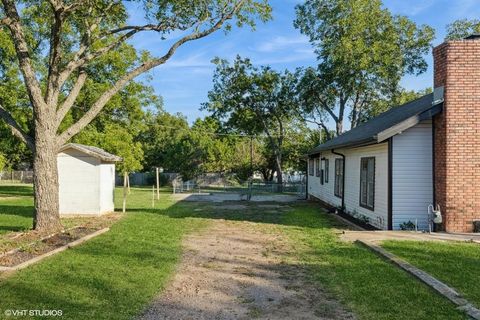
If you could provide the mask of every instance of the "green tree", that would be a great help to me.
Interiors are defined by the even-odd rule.
[[[7,164],[7,160],[5,156],[4,155],[0,153],[0,172],[2,172],[5,168]]]
[[[306,164],[304,157],[312,148],[325,141],[325,134],[323,141],[320,137],[320,131],[309,128],[304,121],[297,120],[292,122],[287,126],[286,137],[284,144],[284,166],[291,171],[299,171],[306,172]]]
[[[33,154],[34,176],[34,204],[35,208],[34,229],[51,233],[62,228],[59,217],[58,178],[56,154],[60,147],[84,129],[131,80],[167,62],[179,48],[187,43],[207,36],[220,29],[230,30],[234,24],[240,27],[246,25],[254,27],[258,20],[267,21],[270,17],[270,8],[266,0],[136,0],[144,10],[148,23],[130,24],[129,13],[124,1],[102,0],[90,1],[36,0],[26,1],[2,0],[0,8],[0,46],[15,58],[0,61],[0,73],[13,67],[14,75],[22,75],[23,86],[19,87],[27,98],[29,113],[27,121],[31,125],[26,129],[12,110],[17,109],[0,100],[0,117],[12,130],[14,134],[30,148]],[[108,72],[119,65],[108,62],[107,55],[111,57],[119,53],[136,34],[148,32],[164,41],[157,50],[167,49],[157,57],[145,52],[133,59],[124,60],[124,70],[100,85],[92,100],[80,110],[82,115],[69,126],[61,127],[64,118],[76,104],[78,96],[84,93],[85,85],[102,64],[108,64],[100,69]],[[179,38],[170,42],[165,36],[174,32],[179,33]]]
[[[455,21],[452,23],[447,25],[447,34],[445,39],[446,41],[451,40],[455,40],[462,39],[470,35],[475,34],[480,34],[480,19],[461,19]]]
[[[204,109],[212,113],[212,117],[221,121],[223,126],[237,132],[250,135],[265,134],[268,140],[269,147],[274,157],[278,183],[282,184],[282,168],[283,146],[286,130],[286,124],[295,116],[294,109],[296,107],[295,76],[287,71],[281,73],[273,70],[269,67],[255,67],[249,59],[243,59],[237,56],[232,65],[227,60],[215,59],[216,69],[213,80],[214,84],[213,89],[208,93],[209,101],[203,105]]]
[[[379,99],[371,102],[371,105],[362,115],[360,122],[364,122],[369,120],[374,117],[388,110],[393,106],[399,106],[419,98],[423,96],[432,92],[432,88],[427,88],[419,91],[413,90],[408,90],[402,89],[391,99]]]
[[[156,167],[162,167],[169,172],[177,172],[176,161],[171,160],[170,155],[175,153],[179,143],[188,133],[189,129],[189,125],[186,118],[181,114],[171,114],[158,107],[155,112],[151,111],[147,113],[145,121],[145,130],[140,134],[139,141],[141,141],[145,155],[143,168],[150,169]]]
[[[433,29],[427,26],[418,26],[404,16],[393,15],[383,6],[381,0],[308,0],[304,3],[297,5],[295,27],[308,36],[316,52],[319,63],[317,69],[306,69],[302,85],[308,88],[302,92],[316,92],[315,97],[309,100],[304,97],[300,98],[306,108],[304,114],[317,113],[316,117],[324,123],[326,118],[330,118],[336,124],[336,133],[341,134],[344,130],[344,119],[350,117],[351,127],[355,127],[375,99],[391,99],[400,89],[399,81],[406,74],[420,74],[426,70],[427,64],[423,57],[428,53],[434,34]]]

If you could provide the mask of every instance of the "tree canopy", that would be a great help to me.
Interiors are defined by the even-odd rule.
[[[447,25],[447,34],[445,40],[455,40],[462,39],[470,35],[475,34],[480,34],[480,19],[461,19]]]
[[[8,92],[0,102],[0,117],[16,137],[25,143],[33,153],[35,205],[34,227],[38,230],[51,232],[60,230],[58,191],[58,178],[56,155],[59,148],[86,128],[130,82],[139,76],[167,62],[179,48],[189,42],[203,38],[219,30],[230,31],[234,25],[238,27],[247,26],[254,28],[257,22],[271,19],[271,10],[267,0],[143,0],[129,1],[107,0],[1,0],[0,12],[0,76],[2,89]],[[160,40],[154,54],[147,52],[138,52],[128,43],[136,34],[148,32]],[[130,20],[129,5],[136,5],[144,14],[144,19]],[[178,38],[170,39],[166,36],[174,32],[179,34]],[[11,88],[20,91],[8,98]]]
[[[209,101],[204,104],[204,109],[212,113],[212,117],[218,119],[226,127],[243,134],[253,135],[264,134],[268,140],[268,144],[274,156],[278,183],[282,183],[282,165],[283,147],[288,123],[296,116],[295,110],[296,106],[295,76],[288,71],[280,72],[274,70],[267,66],[255,67],[248,58],[244,59],[238,56],[233,63],[220,59],[215,59],[216,68],[213,81],[213,89],[208,93]]]
[[[303,78],[300,85],[304,94],[301,100],[305,108],[304,115],[311,115],[315,112],[317,120],[332,119],[336,125],[336,133],[341,134],[344,130],[344,118],[349,117],[351,127],[355,127],[371,105],[372,101],[385,99],[393,100],[400,90],[400,79],[407,74],[419,74],[425,72],[427,64],[423,56],[428,53],[434,34],[433,29],[427,26],[418,26],[406,17],[392,14],[382,6],[381,0],[309,0],[296,6],[297,17],[293,25],[309,38],[317,53],[318,67],[303,70]]]

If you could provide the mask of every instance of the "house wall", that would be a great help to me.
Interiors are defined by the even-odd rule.
[[[115,176],[115,164],[111,163],[102,163],[99,168],[100,174],[100,212],[103,213],[114,212],[114,198]]]
[[[422,230],[428,230],[428,205],[433,203],[432,149],[432,125],[431,121],[425,121],[405,131],[401,134],[392,137],[392,208],[393,230],[401,229],[399,224],[410,221],[417,224],[418,228]]]
[[[388,225],[388,143],[382,143],[374,145],[363,147],[347,149],[339,149],[334,151],[345,155],[345,210],[350,214],[359,217],[363,216],[368,217],[370,224],[381,229],[387,229]],[[324,152],[319,156],[329,159],[330,168],[329,171],[329,182],[322,185],[320,183],[320,178],[315,176],[309,176],[308,184],[309,194],[325,202],[337,207],[341,206],[341,198],[334,196],[335,166],[335,159],[342,157],[328,152]],[[375,192],[374,209],[373,211],[360,206],[359,202],[360,198],[360,162],[362,157],[375,157]]]
[[[480,114],[480,38],[470,40],[459,40],[447,42],[435,48],[433,52],[434,58],[434,87],[445,86],[443,112],[434,118],[435,136],[434,140],[435,164],[435,202],[440,205],[444,219],[445,230],[449,232],[473,232],[473,221],[480,220],[480,193],[478,189],[480,185],[480,136],[479,132]]]
[[[100,182],[100,160],[71,149],[58,154],[58,156],[59,186],[60,214],[100,214],[100,192],[99,188]]]

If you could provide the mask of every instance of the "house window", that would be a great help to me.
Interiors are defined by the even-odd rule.
[[[320,177],[320,158],[316,158],[315,160],[316,172],[316,176],[319,177]]]
[[[324,179],[325,183],[328,183],[329,181],[329,159],[325,159],[324,162],[324,175],[325,175]]]
[[[314,175],[314,161],[313,159],[309,159],[309,165],[308,172],[309,170],[309,175],[312,176]]]
[[[361,158],[360,173],[360,206],[374,211],[375,182],[375,157],[369,157],[367,158]]]
[[[335,160],[335,173],[334,190],[334,195],[341,198],[343,193],[343,174],[344,176],[343,168],[343,164],[344,160],[339,158]]]

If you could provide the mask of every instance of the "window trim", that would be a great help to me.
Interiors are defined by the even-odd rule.
[[[339,189],[337,194],[337,183],[338,185],[343,184],[343,177],[345,173],[343,171],[343,163],[344,159],[342,158],[335,158],[335,164],[334,179],[335,177],[334,186],[334,195],[339,198],[342,198],[343,190],[344,186],[342,185],[342,190]],[[339,170],[341,170],[342,174],[341,176],[337,176],[337,162],[338,164]],[[338,179],[338,183],[337,181]]]
[[[315,158],[315,175],[316,177],[320,177],[320,173],[321,167],[320,169],[321,163],[320,158]]]
[[[324,161],[324,182],[327,183],[329,182],[329,159],[325,158]]]
[[[313,158],[309,158],[308,167],[308,175],[310,176],[314,176],[314,160]]]
[[[375,210],[375,200],[376,178],[376,157],[372,156],[370,157],[361,157],[360,160],[360,174],[359,195],[359,206],[366,209],[373,211]],[[373,159],[373,202],[372,206],[368,206],[368,170],[367,173],[367,204],[363,204],[362,201],[362,185],[361,187],[362,181],[362,163],[363,161],[367,161],[367,169],[368,167],[368,161],[370,160]]]

